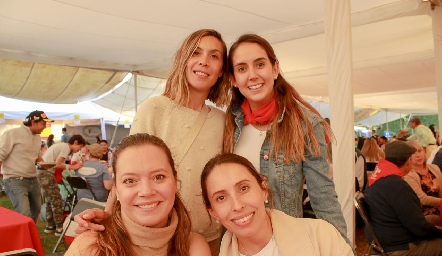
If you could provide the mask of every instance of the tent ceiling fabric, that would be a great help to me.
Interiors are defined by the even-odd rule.
[[[75,103],[93,99],[109,91],[122,81],[127,73],[122,71],[101,70],[86,68],[34,63],[23,61],[0,59],[0,95],[13,98],[40,102],[55,103]]]
[[[324,6],[322,1],[303,1],[283,0],[275,2],[248,0],[182,0],[158,1],[134,0],[123,3],[117,0],[97,1],[80,0],[34,1],[30,0],[14,1],[0,1],[0,95],[39,102],[66,103],[93,99],[110,90],[123,79],[128,72],[140,71],[149,77],[139,75],[136,103],[132,79],[111,93],[95,102],[105,107],[130,116],[134,115],[135,104],[142,102],[145,98],[159,94],[164,90],[164,79],[168,76],[175,51],[188,34],[200,28],[213,28],[219,31],[229,46],[241,33],[251,32],[259,34],[271,42],[279,59],[282,72],[301,94],[312,99],[327,102],[328,93],[324,27]],[[430,3],[419,0],[352,0],[353,80],[356,107],[387,110],[399,113],[437,113],[437,105],[432,26]]]

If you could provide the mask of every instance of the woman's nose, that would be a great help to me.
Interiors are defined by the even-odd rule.
[[[201,66],[207,66],[208,61],[207,60],[208,56],[204,55],[202,55],[199,60],[198,64]]]
[[[249,79],[252,80],[256,78],[257,78],[257,73],[255,69],[253,68],[249,68]]]
[[[233,200],[233,209],[234,211],[238,211],[242,209],[243,207],[244,209],[244,204],[240,198],[236,197],[234,197]]]
[[[140,184],[140,189],[138,193],[139,196],[147,196],[151,195],[155,193],[155,190],[153,188],[152,184],[151,184],[148,182],[142,182],[144,183]]]

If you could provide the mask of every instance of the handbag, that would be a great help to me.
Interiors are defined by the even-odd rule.
[[[190,129],[190,130],[186,137],[180,145],[175,161],[175,166],[179,166],[180,163],[195,139],[199,133],[207,117],[208,111],[208,106],[204,105],[195,122]]]

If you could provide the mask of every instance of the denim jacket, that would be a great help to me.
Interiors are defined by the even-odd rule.
[[[273,198],[275,209],[282,211],[291,216],[296,217],[302,217],[302,203],[303,181],[305,177],[312,207],[316,214],[317,218],[325,220],[333,225],[349,243],[347,236],[346,224],[343,215],[340,204],[337,199],[337,195],[335,189],[334,184],[328,176],[329,172],[329,164],[326,157],[327,146],[325,140],[325,130],[321,120],[317,115],[306,109],[305,113],[308,119],[313,125],[314,132],[320,146],[320,157],[315,157],[305,147],[305,161],[299,162],[291,161],[288,165],[284,160],[285,154],[281,153],[276,157],[269,158],[270,148],[270,138],[272,126],[268,131],[260,152],[260,173],[267,177],[269,187],[273,193]],[[232,107],[231,113],[235,116],[236,129],[235,131],[234,146],[237,143],[244,123],[244,115],[240,106]],[[279,122],[283,121],[284,112],[278,121]],[[305,124],[303,121],[304,132],[306,131]]]

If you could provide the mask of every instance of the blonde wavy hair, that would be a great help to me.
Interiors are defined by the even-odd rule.
[[[222,107],[227,105],[229,100],[228,94],[229,90],[229,83],[227,65],[227,48],[225,42],[224,42],[220,33],[211,29],[202,29],[190,34],[184,41],[176,53],[175,56],[172,72],[167,80],[164,95],[178,103],[180,105],[185,106],[189,106],[190,102],[190,97],[189,86],[186,75],[186,70],[188,61],[192,56],[199,44],[202,37],[209,36],[217,38],[221,42],[223,49],[222,56],[223,66],[223,75],[217,79],[217,81],[211,88],[207,98],[218,106]]]

